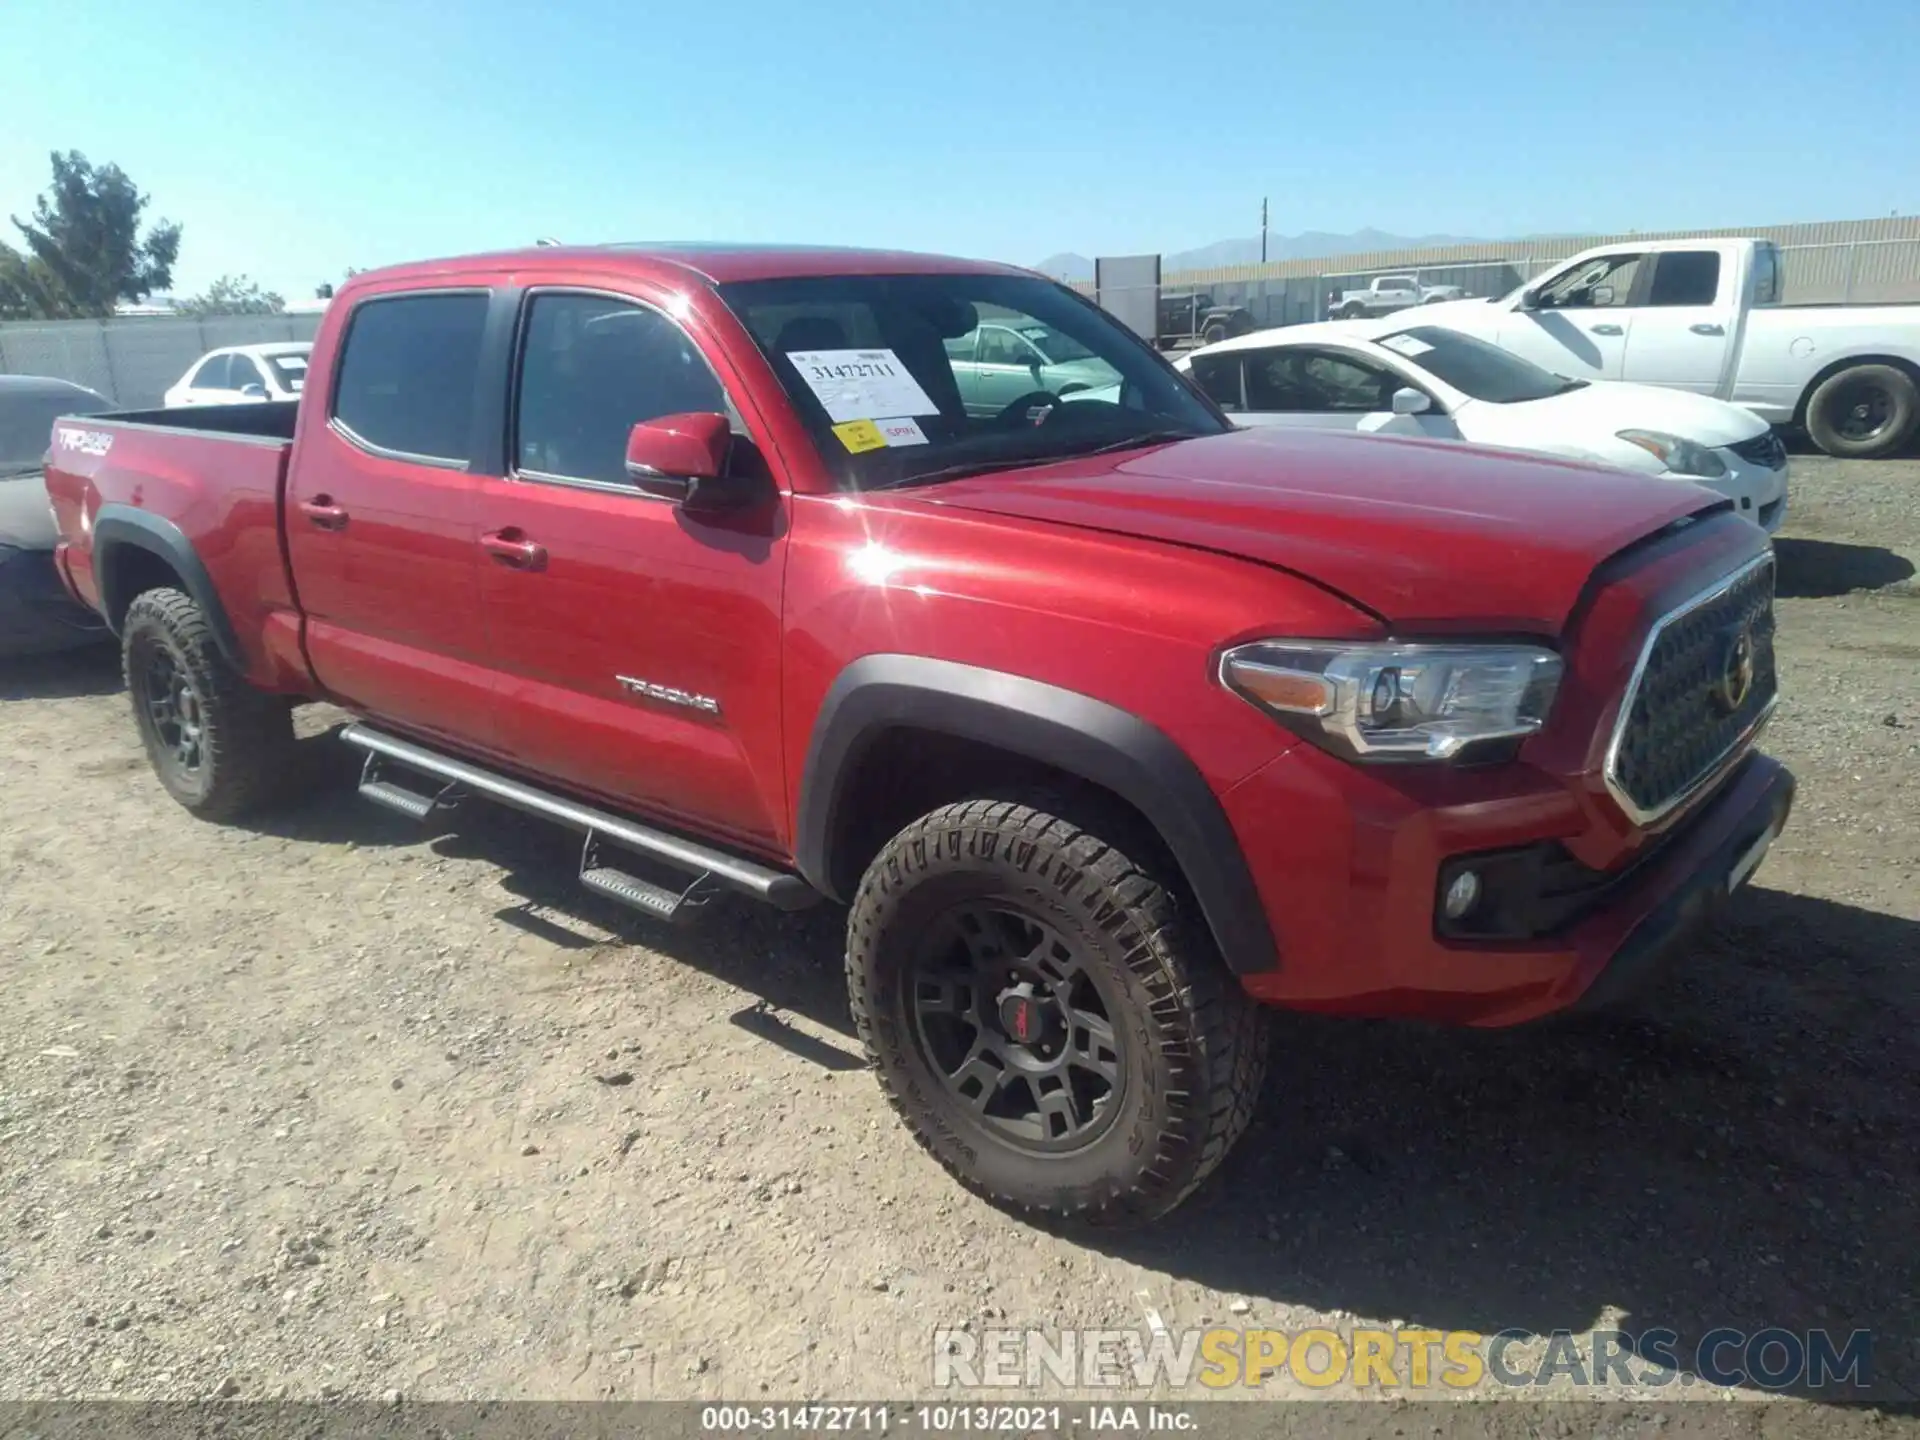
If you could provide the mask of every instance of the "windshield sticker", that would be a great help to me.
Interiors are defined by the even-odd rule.
[[[836,423],[886,416],[913,416],[938,414],[938,408],[891,349],[788,352],[787,357]]]
[[[915,420],[909,416],[875,422],[887,446],[893,447],[925,445],[929,443],[927,437]]]
[[[1430,351],[1435,347],[1410,334],[1403,333],[1387,337],[1378,342],[1383,348],[1387,348],[1410,358],[1416,357]]]
[[[855,454],[887,446],[888,442],[874,422],[869,419],[857,419],[833,425],[833,431],[848,451]]]

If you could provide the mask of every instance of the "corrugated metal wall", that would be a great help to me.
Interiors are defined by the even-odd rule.
[[[179,317],[128,317],[115,319],[0,323],[0,373],[44,375],[69,380],[101,392],[123,409],[159,407],[165,390],[181,379],[193,362],[210,350],[229,345],[313,339],[321,317],[317,314],[269,316]]]
[[[1413,272],[1426,284],[1458,285],[1474,296],[1501,295],[1578,252],[1599,245],[1658,239],[1749,237],[1770,239],[1783,249],[1784,303],[1873,303],[1920,299],[1920,215],[1869,220],[1557,237],[1487,244],[1390,251],[1165,273],[1163,290],[1205,290],[1219,303],[1246,305],[1262,325],[1290,324],[1324,318],[1331,293],[1364,286],[1376,275]]]

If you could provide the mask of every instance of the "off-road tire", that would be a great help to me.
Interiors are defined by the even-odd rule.
[[[1808,401],[1803,421],[1810,438],[1826,454],[1840,458],[1859,459],[1881,458],[1898,453],[1912,438],[1920,418],[1920,399],[1913,377],[1897,366],[1868,364],[1850,367],[1827,378],[1816,388]],[[1838,428],[1850,395],[1858,395],[1863,387],[1879,392],[1888,408],[1887,421],[1869,437],[1848,437]]]
[[[885,1095],[919,1142],[968,1189],[1004,1207],[1054,1218],[1117,1226],[1144,1223],[1172,1210],[1216,1169],[1250,1122],[1264,1076],[1268,1039],[1266,1018],[1227,971],[1202,924],[1181,914],[1171,893],[1141,860],[1100,835],[1035,806],[1003,800],[972,800],[940,808],[909,825],[884,846],[861,881],[849,918],[846,966],[853,1019]],[[1079,946],[1118,999],[1109,1020],[1127,1039],[1128,1084],[1113,1122],[1090,1146],[1067,1154],[1040,1156],[1014,1147],[962,1113],[916,1039],[907,982],[918,940],[939,915],[967,900],[1023,907]]]
[[[280,795],[297,769],[290,703],[251,687],[223,657],[206,613],[191,596],[175,588],[156,588],[138,594],[129,606],[122,627],[122,666],[138,729],[156,775],[170,796],[196,816],[218,822],[233,819],[260,808]],[[187,769],[168,748],[148,708],[148,666],[154,647],[163,647],[196,695],[200,740],[198,765]]]
[[[1231,337],[1228,323],[1222,319],[1215,319],[1208,322],[1202,329],[1201,336],[1203,343],[1210,345],[1218,344]]]

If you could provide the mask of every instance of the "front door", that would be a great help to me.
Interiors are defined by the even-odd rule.
[[[691,332],[646,301],[557,288],[530,291],[522,303],[507,475],[480,481],[481,587],[499,693],[501,738],[520,766],[623,806],[772,848],[784,828],[779,718],[781,577],[787,507],[753,438]],[[751,509],[704,517],[642,492],[623,468],[627,437],[636,422],[689,411],[726,413],[735,427],[734,464],[766,480],[765,502]]]
[[[325,417],[305,416],[284,504],[288,559],[306,622],[306,649],[315,674],[333,697],[395,723],[475,750],[491,747],[492,696],[486,635],[479,611],[475,476],[471,473],[482,339],[493,298],[482,286],[429,293],[411,292],[362,299],[348,319]]]
[[[1571,267],[1532,291],[1531,308],[1509,310],[1499,325],[1498,344],[1556,374],[1575,379],[1622,380],[1634,314],[1632,304],[1646,259],[1643,254],[1611,254]]]

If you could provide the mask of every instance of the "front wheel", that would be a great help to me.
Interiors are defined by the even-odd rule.
[[[221,654],[206,613],[188,594],[174,588],[143,591],[129,606],[122,628],[124,674],[137,726],[154,771],[169,794],[191,812],[205,819],[228,820],[254,809],[279,792],[294,770],[292,717],[288,703],[250,687]]]
[[[1913,435],[1920,413],[1920,402],[1912,376],[1893,365],[1869,364],[1845,369],[1823,381],[1809,399],[1804,421],[1810,438],[1826,454],[1843,458],[1881,458],[1898,452]]]
[[[863,878],[849,918],[847,964],[852,1013],[886,1096],[922,1145],[966,1186],[996,1203],[1052,1216],[1115,1224],[1144,1222],[1171,1211],[1215,1169],[1249,1123],[1264,1073],[1267,1033],[1263,1018],[1221,963],[1200,927],[1183,923],[1168,891],[1133,854],[1039,807],[976,799],[945,807],[911,824],[884,847]]]

